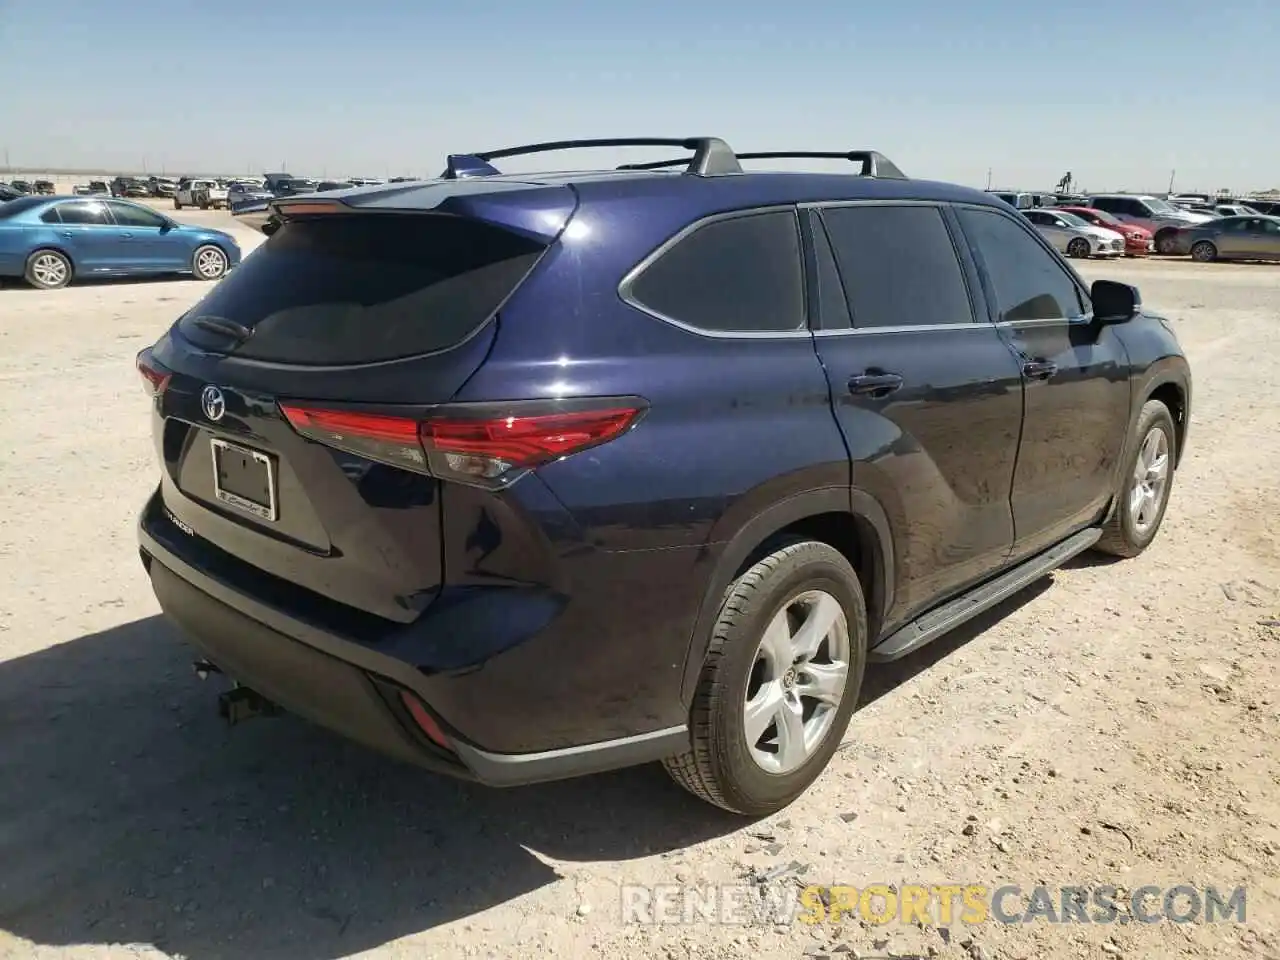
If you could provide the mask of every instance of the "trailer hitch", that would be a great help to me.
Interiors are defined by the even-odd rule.
[[[275,716],[280,712],[279,707],[248,687],[236,684],[229,690],[218,695],[218,711],[230,727],[258,716]]]

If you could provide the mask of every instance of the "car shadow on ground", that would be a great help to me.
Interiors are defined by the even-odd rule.
[[[901,686],[955,652],[1017,610],[1053,587],[1053,576],[1049,575],[1038,579],[1017,593],[900,660],[883,663],[869,663],[863,684],[859,710],[867,706]]]
[[[192,654],[162,617],[147,618],[0,664],[0,772],[0,929],[41,944],[144,943],[196,960],[252,957],[256,960],[318,960],[349,955],[508,902],[556,880],[558,873],[530,850],[561,861],[622,861],[676,849],[744,827],[745,821],[692,799],[652,766],[575,781],[510,790],[481,788],[391,762],[288,716],[227,729],[215,715],[216,677],[202,685],[191,670]]]
[[[216,677],[203,684],[191,672],[192,654],[169,623],[157,616],[113,628],[0,664],[0,771],[0,929],[44,945],[143,943],[192,959],[321,960],[351,955],[506,903],[558,879],[558,872],[532,851],[561,862],[624,861],[678,849],[743,828],[749,823],[695,800],[676,787],[656,765],[573,781],[509,790],[483,788],[394,763],[291,717],[263,720],[229,731],[215,715]],[[901,661],[869,670],[863,706],[912,678],[1048,587],[1048,577],[976,620]]]
[[[113,286],[152,286],[160,284],[178,282],[205,283],[191,274],[177,273],[167,273],[128,277],[94,277],[74,278],[68,286],[51,290],[35,287],[18,277],[0,277],[0,289],[7,291],[25,291],[31,294],[39,294],[48,295],[59,290],[108,287]]]

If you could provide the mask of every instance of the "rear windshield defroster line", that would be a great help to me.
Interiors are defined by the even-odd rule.
[[[238,357],[302,365],[339,365],[381,362],[439,351],[458,344],[482,325],[525,278],[545,248],[541,243],[480,221],[444,215],[339,214],[288,221],[183,317],[178,326],[183,337],[203,349],[229,352]],[[252,332],[238,345],[216,332],[216,325],[196,323],[201,317],[229,321]]]

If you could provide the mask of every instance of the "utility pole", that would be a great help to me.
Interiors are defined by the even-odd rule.
[[[986,188],[988,191],[991,189],[992,181],[992,169],[988,168],[987,177]]]
[[[1168,188],[1168,195],[1173,195],[1174,180],[1176,172],[1176,169],[1171,171]]]

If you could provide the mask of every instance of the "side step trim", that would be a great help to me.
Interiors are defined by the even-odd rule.
[[[1008,571],[910,622],[885,639],[869,652],[869,660],[876,662],[890,662],[909,654],[1018,592],[1036,580],[1050,573],[1097,542],[1103,533],[1100,528],[1093,527],[1081,531],[1047,550],[1021,563]]]

